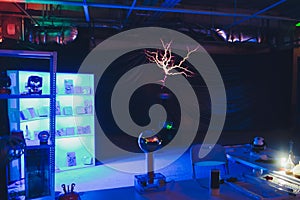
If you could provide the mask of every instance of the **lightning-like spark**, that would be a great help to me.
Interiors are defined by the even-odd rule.
[[[187,53],[185,57],[177,64],[175,64],[175,60],[173,55],[172,54],[171,48],[172,40],[168,43],[164,43],[162,39],[161,41],[163,48],[163,50],[159,50],[153,51],[145,50],[145,54],[148,60],[153,63],[156,63],[157,67],[161,68],[163,70],[164,74],[164,79],[160,80],[163,84],[164,87],[168,76],[179,75],[183,75],[187,77],[194,75],[194,72],[190,71],[187,67],[183,66],[184,62],[188,59],[191,54],[198,50],[199,46],[198,46],[194,49],[190,50],[188,46],[187,49]]]

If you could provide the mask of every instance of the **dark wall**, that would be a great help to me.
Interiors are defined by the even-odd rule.
[[[219,69],[223,78],[226,90],[228,104],[228,108],[226,122],[224,130],[266,130],[282,128],[286,128],[290,126],[291,99],[292,85],[292,51],[278,51],[262,54],[236,55],[213,55],[213,58]]]
[[[251,142],[255,136],[263,136],[267,142],[268,146],[278,149],[283,149],[287,150],[289,140],[293,140],[294,142],[299,141],[299,137],[291,131],[292,123],[291,115],[292,73],[292,50],[286,50],[284,51],[275,51],[268,53],[260,54],[238,55],[213,55],[214,60],[219,68],[225,84],[227,97],[227,104],[228,108],[226,120],[223,132],[220,137],[219,142],[223,144],[232,144],[247,143]]]
[[[225,86],[227,98],[227,114],[224,129],[219,142],[225,144],[233,144],[249,142],[257,135],[263,136],[267,138],[274,139],[274,131],[290,128],[292,80],[292,52],[288,50],[286,51],[274,51],[262,54],[233,55],[223,54],[216,54],[212,56],[222,76]],[[104,130],[110,134],[111,140],[115,140],[115,143],[126,141],[131,141],[131,144],[136,145],[136,138],[129,137],[119,129],[115,123],[111,114],[110,105],[110,98],[113,87],[120,77],[133,67],[143,64],[147,62],[143,56],[143,51],[136,51],[122,57],[112,64],[106,72],[100,81],[101,83],[96,96],[96,107],[99,114],[98,118]],[[211,105],[209,96],[206,85],[200,76],[197,76],[188,78],[189,82],[193,86],[199,101],[201,118],[197,137],[194,142],[201,142],[205,136],[210,121],[211,111]],[[153,85],[152,89],[143,90],[144,94],[140,95],[139,104],[149,108],[149,104],[160,103],[167,108],[177,103],[172,102],[177,96],[173,97],[163,103],[159,101],[158,97],[161,90],[155,90]],[[144,122],[148,120],[145,110],[136,105],[130,112],[138,119]],[[179,118],[173,118],[174,122],[180,123]],[[152,95],[148,94],[153,91]],[[288,141],[290,139],[284,138]]]
[[[260,54],[251,53],[242,55],[228,55],[227,53],[221,54],[211,54],[212,57],[220,71],[225,84],[227,99],[227,113],[225,126],[220,140],[224,143],[228,143],[228,137],[233,132],[266,131],[280,129],[288,129],[290,124],[292,77],[292,51],[288,50],[274,51],[268,53]],[[90,41],[86,35],[79,35],[77,39],[72,43],[63,46],[53,44],[44,46],[40,45],[39,46],[18,41],[6,41],[1,44],[0,48],[33,50],[46,51],[58,51],[58,72],[76,72],[84,58],[89,53]],[[44,61],[26,59],[20,63],[14,59],[6,59],[0,58],[1,68],[46,71],[48,70],[48,63]],[[206,89],[198,90],[198,95],[202,97],[200,102],[201,110],[206,116],[210,116],[210,100]],[[119,61],[118,66],[126,66],[130,68],[146,62],[146,59],[137,60],[141,52],[135,52],[138,54],[131,54],[129,60],[124,59]],[[201,141],[205,135],[205,132],[209,123],[209,119],[201,120],[197,141]],[[196,79],[191,79],[191,84],[199,88],[206,85],[201,78]],[[115,131],[110,131],[113,135],[117,128],[112,126],[114,124],[108,121],[106,129]],[[104,86],[102,95],[110,95],[110,91],[104,91],[112,88]],[[97,109],[101,107],[101,102],[96,95]],[[235,138],[234,142],[231,137],[230,143],[240,143],[241,139]],[[116,77],[114,72],[112,70],[112,77]],[[128,63],[134,63],[134,65],[128,65]],[[265,137],[269,137],[267,133]],[[114,70],[119,70],[115,67]]]
[[[222,76],[225,86],[227,98],[227,113],[224,131],[244,131],[281,129],[290,127],[291,98],[292,80],[292,64],[291,51],[276,51],[270,53],[260,54],[238,55],[212,55],[213,58]],[[111,92],[112,88],[119,77],[124,74],[130,69],[136,66],[143,64],[147,62],[143,56],[143,51],[137,51],[129,54],[118,60],[110,66],[111,69],[107,71],[103,79],[105,81],[100,90],[104,93]],[[209,95],[205,84],[201,76],[197,76],[188,78],[195,91],[198,96],[201,112],[211,116],[210,111],[211,107]],[[204,123],[200,124],[200,128],[199,132],[206,130],[209,121],[203,119]],[[155,99],[160,94],[153,94]],[[119,70],[122,65],[122,71]],[[101,104],[100,100],[98,103]]]

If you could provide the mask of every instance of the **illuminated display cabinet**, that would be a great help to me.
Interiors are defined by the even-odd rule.
[[[55,170],[58,171],[95,165],[95,156],[94,97],[94,75],[89,74],[56,73],[56,121],[55,144]],[[9,108],[9,116],[11,129],[22,130],[28,146],[39,145],[38,134],[43,131],[49,131],[49,98],[43,98],[44,95],[50,94],[49,88],[50,80],[49,72],[17,71],[7,71],[12,81],[11,89],[13,93],[29,96],[33,96],[35,98],[30,98],[10,99],[8,104]]]

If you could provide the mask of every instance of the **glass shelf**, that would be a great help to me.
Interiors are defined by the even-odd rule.
[[[90,137],[95,135],[93,134],[74,134],[76,135],[72,135],[60,136],[56,136],[56,139],[60,139],[71,138],[86,137]]]
[[[56,115],[57,118],[74,117],[91,117],[95,115],[91,114],[74,114],[72,115]]]
[[[37,139],[33,140],[25,139],[25,140],[27,147],[25,148],[36,148],[38,146],[40,148],[47,148],[47,146],[53,147],[53,145],[52,145],[50,140],[47,145],[40,145],[40,141]]]
[[[52,96],[50,95],[25,95],[9,94],[0,94],[0,99],[12,99],[16,98],[14,99],[25,98],[49,98]]]
[[[55,171],[58,172],[69,170],[72,170],[82,168],[93,166],[93,164],[89,165],[81,164],[80,165],[72,166],[61,167],[56,169]]]
[[[25,142],[29,145],[34,145],[38,144],[37,135],[40,130],[51,130],[49,124],[53,125],[53,131],[51,138],[55,147],[55,160],[53,161],[60,170],[69,169],[74,167],[65,167],[67,162],[67,154],[75,154],[78,159],[76,168],[85,167],[94,165],[95,155],[95,113],[94,109],[95,105],[94,98],[94,74],[62,73],[56,73],[55,79],[56,83],[55,88],[49,89],[53,79],[48,72],[28,71],[19,71],[13,70],[8,73],[13,81],[12,95],[4,94],[1,98],[9,98],[9,107],[11,112],[11,116],[15,121],[10,126],[17,130],[22,130],[26,134],[26,125],[29,130],[28,138],[32,139]],[[22,93],[28,81],[28,77],[35,75],[43,78],[42,94],[25,94],[26,90]],[[93,164],[83,166],[82,155],[90,155]],[[66,89],[66,84],[72,88],[72,92],[68,93]],[[51,122],[50,110],[55,119]],[[52,110],[49,109],[51,103],[55,105]],[[48,94],[52,91],[52,95]]]
[[[56,118],[60,118],[71,117],[92,117],[95,115],[91,114],[78,114],[74,115],[56,115]],[[26,120],[20,120],[20,123],[24,123],[36,121],[41,120],[45,120],[49,119],[48,115],[47,117],[38,117]]]
[[[82,94],[78,93],[75,93],[71,94],[55,94],[58,96],[71,96],[69,97],[76,96],[93,96],[93,94]]]
[[[35,118],[34,118],[26,120],[20,120],[20,123],[32,122],[35,121],[43,120],[47,120],[50,118],[48,117],[37,117]]]

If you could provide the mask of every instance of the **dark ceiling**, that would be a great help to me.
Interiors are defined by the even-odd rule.
[[[245,25],[247,20],[254,19],[263,19],[283,21],[295,21],[300,20],[300,2],[296,0],[230,0],[232,1],[224,0],[154,0],[133,1],[127,0],[120,1],[106,0],[78,0],[72,1],[66,0],[62,1],[36,0],[0,0],[1,4],[0,10],[2,15],[9,14],[21,14],[28,18],[28,14],[39,20],[43,17],[50,17],[63,19],[70,18],[71,22],[97,21],[106,20],[127,21],[131,22],[141,18],[146,21],[157,20],[166,20],[172,18],[187,18],[192,17],[194,22],[201,21],[201,18],[209,16],[212,18],[215,17],[229,18],[233,21],[245,20]],[[18,3],[24,10],[20,9],[10,5],[11,4]],[[83,8],[86,7],[88,11]]]
[[[172,28],[201,35],[205,35],[212,30],[216,31],[223,30],[227,35],[227,40],[241,40],[242,31],[250,37],[256,38],[256,42],[261,42],[263,38],[269,37],[268,42],[275,39],[284,42],[288,41],[290,43],[298,39],[295,35],[297,29],[295,25],[300,19],[300,0],[201,0],[99,0],[75,0],[71,1],[67,0],[62,1],[38,0],[0,0],[0,16],[2,20],[2,26],[7,19],[16,18],[25,20],[25,32],[28,31],[30,26],[35,27],[64,27],[71,26],[79,28],[84,27],[96,30],[101,28],[119,31],[132,28],[144,26],[159,26]],[[211,40],[218,40],[218,34]],[[232,39],[235,37],[239,39]]]

